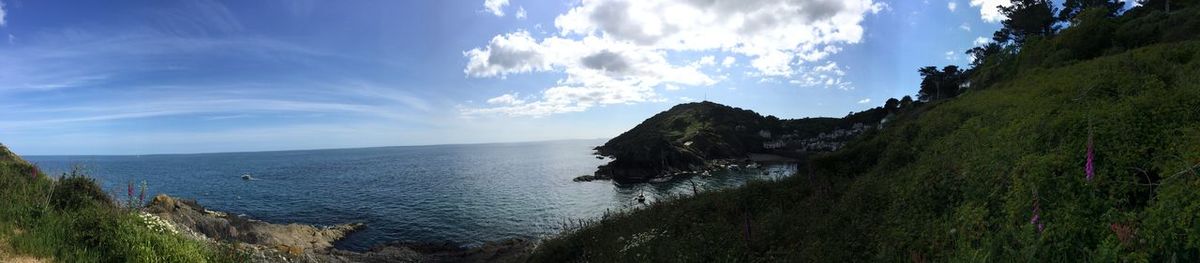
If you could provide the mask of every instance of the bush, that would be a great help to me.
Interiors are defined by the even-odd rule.
[[[54,185],[50,198],[51,207],[60,210],[78,210],[95,206],[112,207],[114,206],[113,202],[99,186],[94,179],[72,172],[72,174],[60,178]]]

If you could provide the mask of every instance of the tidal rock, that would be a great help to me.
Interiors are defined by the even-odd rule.
[[[193,200],[176,199],[169,196],[160,194],[145,208],[146,212],[172,222],[185,233],[196,238],[229,242],[234,241],[274,248],[293,254],[300,254],[306,251],[324,252],[332,248],[334,242],[365,226],[359,223],[322,227],[299,224],[274,224],[220,212],[209,211]]]

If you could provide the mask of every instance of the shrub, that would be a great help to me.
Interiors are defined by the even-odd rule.
[[[111,207],[114,206],[113,202],[108,196],[93,179],[74,172],[71,174],[60,178],[55,184],[50,196],[50,204],[54,209],[63,210],[78,210],[95,206]]]

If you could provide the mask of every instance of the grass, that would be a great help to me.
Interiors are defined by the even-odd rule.
[[[582,223],[559,236],[544,240],[530,258],[535,262],[690,262],[1003,261],[1143,261],[1200,261],[1200,181],[1200,73],[1200,40],[1157,44],[1073,62],[1022,68],[1010,77],[952,99],[905,110],[884,130],[864,134],[840,151],[812,158],[808,172],[777,181],[752,183],[741,188],[702,193],[690,198],[676,199]],[[1089,140],[1095,146],[1095,179],[1086,179],[1084,167]],[[1032,222],[1035,204],[1042,229]]]
[[[245,259],[241,253],[232,250],[228,245],[214,244],[188,239],[179,235],[152,229],[143,219],[138,217],[135,209],[124,208],[119,206],[97,186],[93,180],[76,171],[54,180],[37,170],[35,166],[27,163],[0,146],[0,172],[0,203],[4,204],[0,212],[0,250],[0,254],[9,253],[26,257],[59,262],[241,262]]]

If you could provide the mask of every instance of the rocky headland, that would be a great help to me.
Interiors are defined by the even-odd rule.
[[[595,148],[595,155],[612,161],[599,167],[593,174],[577,177],[574,181],[586,181],[611,179],[619,183],[633,183],[664,180],[671,177],[696,175],[723,169],[767,162],[792,162],[805,159],[809,154],[834,151],[859,134],[883,126],[892,113],[882,107],[851,114],[843,118],[813,118],[782,120],[773,116],[763,116],[753,111],[706,101],[678,105],[651,117],[624,133]]]

